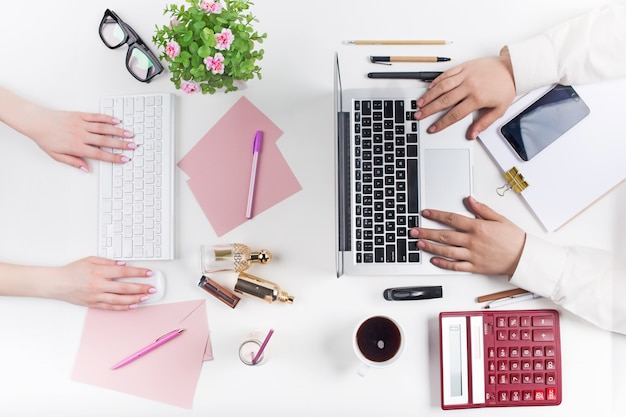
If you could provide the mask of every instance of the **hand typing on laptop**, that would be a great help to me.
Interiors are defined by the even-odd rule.
[[[507,219],[487,206],[478,202],[472,197],[468,197],[465,201],[467,208],[476,215],[474,219],[454,213],[428,209],[423,211],[422,215],[429,219],[453,228],[453,230],[439,229],[413,228],[410,232],[410,236],[418,239],[418,247],[423,250],[436,255],[430,260],[433,264],[441,268],[449,270],[492,275],[512,275],[515,271],[521,255],[525,239],[525,232]]]
[[[88,172],[88,166],[84,158],[120,163],[128,162],[128,158],[122,155],[115,155],[100,148],[103,147],[134,150],[137,144],[128,140],[119,140],[118,138],[128,139],[133,137],[132,132],[116,127],[119,121],[110,116],[93,113],[58,111],[41,106],[27,100],[5,89],[0,86],[0,120],[21,133],[25,134],[35,141],[40,148],[55,160]]]
[[[416,120],[421,120],[442,110],[450,109],[427,129],[430,134],[440,131],[462,119],[476,110],[483,110],[479,117],[472,123],[467,133],[467,139],[474,139],[491,124],[503,115],[515,97],[515,86],[510,57],[505,46],[498,57],[485,57],[470,61],[450,69],[439,76],[431,83],[428,90],[417,102],[419,108],[415,115]]]

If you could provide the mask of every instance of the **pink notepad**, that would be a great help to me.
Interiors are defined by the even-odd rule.
[[[258,162],[258,167],[252,213],[253,218],[269,208],[301,190],[301,186],[282,155],[276,143],[283,133],[277,126],[246,98],[242,97],[231,108],[179,162],[178,166],[190,177],[187,182],[218,237],[223,235],[246,221],[246,210],[252,162],[252,152],[255,133],[258,129],[263,132],[263,140]]]
[[[96,309],[88,309],[86,320],[73,374],[75,380],[186,408],[191,408],[203,361],[213,359],[212,355],[205,303],[204,299],[183,302],[154,305],[121,312]],[[112,371],[113,365],[148,345],[167,332],[179,328],[185,329],[181,335],[123,367]]]

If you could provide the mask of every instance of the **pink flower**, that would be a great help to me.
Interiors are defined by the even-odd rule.
[[[203,60],[206,66],[207,70],[211,70],[213,74],[224,74],[224,56],[220,53],[216,53],[214,57],[208,57]]]
[[[169,41],[166,46],[165,50],[167,55],[172,59],[179,55],[180,53],[180,45],[175,41]]]
[[[198,92],[200,89],[198,84],[193,81],[182,81],[181,84],[181,88],[185,93],[190,94]]]
[[[202,0],[200,7],[204,9],[207,13],[211,14],[212,13],[217,14],[221,13],[222,8],[222,4],[218,1],[212,0]]]
[[[217,41],[216,49],[221,50],[227,50],[230,46],[234,40],[234,36],[229,28],[223,28],[220,34],[216,34],[216,43]]]

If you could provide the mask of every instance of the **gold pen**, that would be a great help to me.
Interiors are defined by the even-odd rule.
[[[357,45],[422,45],[443,45],[453,43],[445,40],[348,40],[343,43]]]

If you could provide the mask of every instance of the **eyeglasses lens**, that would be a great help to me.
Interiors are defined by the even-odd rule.
[[[116,21],[109,17],[105,22],[102,23],[100,30],[102,37],[103,41],[110,47],[114,48],[119,46],[126,41],[126,37],[125,33],[121,27]]]
[[[142,80],[146,80],[151,77],[154,72],[154,66],[151,60],[144,52],[137,48],[132,48],[132,52],[129,54],[128,59],[127,66],[130,71],[138,78]]]

